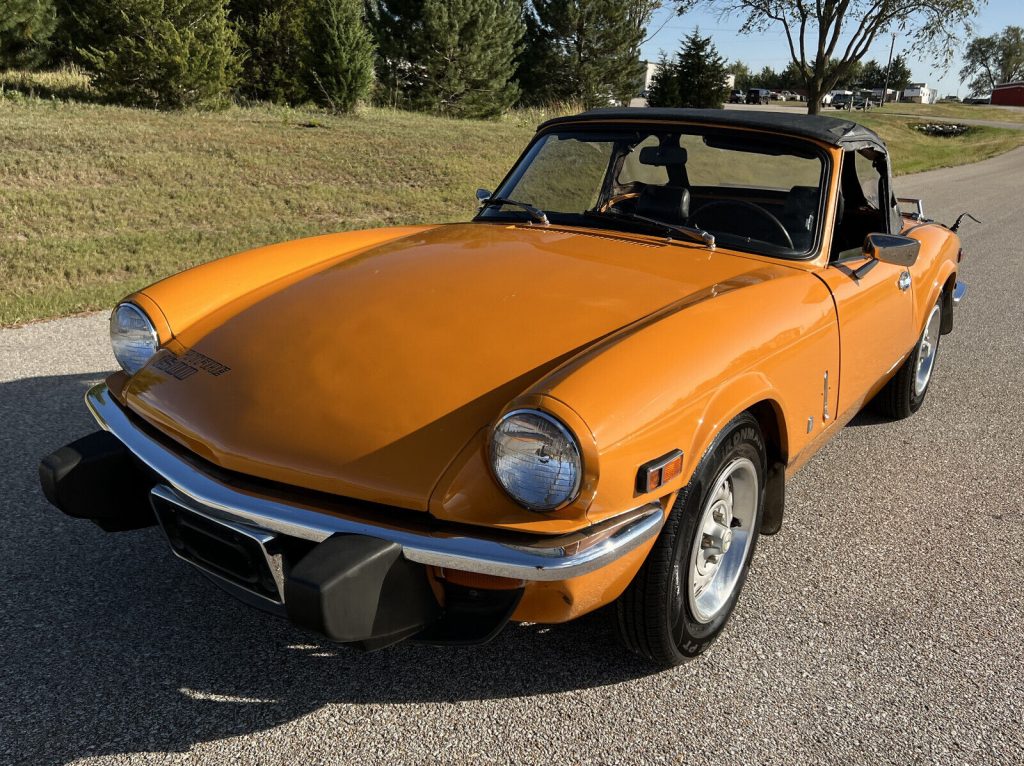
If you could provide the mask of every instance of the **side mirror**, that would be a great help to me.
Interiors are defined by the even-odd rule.
[[[475,193],[476,200],[481,207],[484,202],[492,196],[492,192],[488,190],[482,188],[478,188]]]
[[[911,267],[916,261],[920,251],[920,241],[899,235],[872,233],[866,236],[863,249],[866,256],[875,260],[903,267]]]

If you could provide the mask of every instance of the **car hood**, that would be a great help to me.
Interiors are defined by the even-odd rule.
[[[321,270],[233,310],[231,306],[175,339],[176,355],[165,349],[129,381],[122,395],[128,407],[197,454],[223,468],[300,487],[423,511],[439,478],[461,448],[514,398],[564,361],[597,340],[676,301],[764,265],[756,261],[708,249],[576,230],[477,223],[443,226],[375,247],[347,259],[341,256]]]

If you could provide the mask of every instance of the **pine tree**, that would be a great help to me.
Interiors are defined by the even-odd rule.
[[[413,62],[416,57],[417,40],[422,36],[423,16],[423,0],[366,0],[367,20],[373,36],[377,52],[375,67],[376,80],[375,101],[381,104],[394,107],[405,106],[405,95],[411,86],[414,72]]]
[[[658,67],[653,77],[647,96],[647,104],[652,107],[681,107],[682,99],[679,82],[677,65],[663,51],[658,62]]]
[[[653,5],[649,0],[532,0],[536,24],[531,26],[531,37],[520,61],[520,75],[530,88],[524,100],[531,103],[543,103],[564,100],[577,100],[587,107],[606,105],[613,101],[626,102],[640,90],[645,68],[639,57],[639,49]],[[533,58],[545,60],[549,69],[547,79],[531,76],[530,65]]]
[[[311,0],[231,0],[230,14],[241,39],[243,54],[242,68],[239,86],[241,94],[252,99],[295,105],[309,100],[308,79],[303,62],[309,48],[308,32]]]
[[[692,108],[721,108],[728,95],[726,84],[726,62],[718,53],[710,37],[702,37],[696,29],[692,34],[685,38],[682,50],[679,55],[676,70],[679,84],[680,106]]]
[[[313,0],[308,19],[308,36],[309,53],[307,61],[308,90],[315,102],[340,112],[351,112],[358,101],[366,96],[372,83],[374,54],[372,38],[364,20],[362,3],[358,0]]]
[[[56,13],[52,0],[0,0],[0,69],[18,67],[32,67],[42,62],[46,57],[48,41],[56,26]]]
[[[515,78],[520,88],[520,104],[527,106],[548,106],[561,99],[568,98],[569,90],[558,74],[563,64],[551,29],[543,24],[528,4],[524,4],[523,17],[525,32],[522,46],[516,61],[516,71]]]
[[[238,74],[238,37],[228,20],[225,0],[98,0],[92,4],[96,15],[90,18],[92,28],[98,30],[93,38],[98,43],[80,51],[88,65],[95,71],[94,84],[104,97],[122,104],[169,109],[180,108],[203,103],[225,103]]]
[[[371,7],[370,19],[379,51],[377,65],[378,101],[390,105],[425,110],[461,117],[493,117],[511,106],[519,95],[513,79],[516,57],[524,31],[520,0],[375,0]]]

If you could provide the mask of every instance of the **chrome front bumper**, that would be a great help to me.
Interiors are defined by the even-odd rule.
[[[435,530],[428,532],[412,531],[352,518],[300,502],[280,501],[228,485],[204,473],[136,425],[112,396],[104,383],[86,392],[86,403],[99,425],[120,440],[132,453],[163,480],[154,492],[197,514],[259,534],[266,533],[320,542],[338,533],[374,537],[399,544],[406,559],[426,565],[530,581],[564,580],[597,571],[658,535],[666,516],[660,503],[647,504],[573,534],[554,537],[490,534],[482,527],[479,536],[466,534],[465,526],[454,532]]]

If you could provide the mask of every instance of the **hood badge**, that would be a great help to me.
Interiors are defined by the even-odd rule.
[[[189,349],[179,356],[167,351],[152,367],[178,380],[185,380],[200,371],[205,372],[215,377],[228,373],[231,368],[195,350]]]

